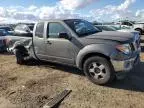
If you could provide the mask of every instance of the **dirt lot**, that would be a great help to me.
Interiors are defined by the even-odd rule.
[[[144,83],[143,85],[144,79],[144,53],[141,54],[141,64],[134,69],[125,80],[117,81],[112,84],[108,86],[101,86],[95,85],[88,81],[86,77],[79,70],[69,67],[50,63],[44,64],[46,63],[39,63],[32,66],[20,66],[15,63],[15,58],[13,55],[3,54],[0,55],[0,108],[40,108],[55,95],[60,92],[67,88],[71,89],[72,93],[60,104],[59,108],[144,108]],[[144,43],[142,40],[142,52],[144,51]]]

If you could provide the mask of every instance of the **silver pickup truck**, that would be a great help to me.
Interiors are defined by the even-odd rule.
[[[93,83],[102,85],[112,82],[115,77],[119,78],[124,75],[132,69],[134,65],[136,65],[139,61],[139,55],[141,50],[140,47],[140,37],[138,33],[137,34],[125,33],[113,31],[109,31],[101,32],[90,23],[84,20],[78,19],[66,19],[62,20],[50,20],[40,21],[36,23],[33,31],[33,37],[26,37],[21,39],[15,42],[11,42],[13,37],[9,36],[10,43],[13,43],[12,48],[15,54],[16,58],[18,64],[25,64],[29,58],[33,58],[39,60],[54,62],[62,64],[70,65],[78,68],[83,71],[90,81],[94,82]]]

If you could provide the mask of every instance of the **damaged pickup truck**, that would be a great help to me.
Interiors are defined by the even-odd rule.
[[[67,19],[63,20],[52,20],[40,21],[36,23],[33,31],[33,38],[26,38],[18,41],[14,43],[13,50],[15,54],[16,58],[18,64],[24,64],[29,58],[33,58],[39,60],[47,61],[74,66],[78,68],[83,71],[90,81],[96,84],[102,85],[112,82],[115,77],[119,78],[129,72],[133,67],[135,65],[140,62],[139,55],[141,50],[140,45],[140,37],[138,33],[133,34],[129,33],[125,33],[113,31],[108,31],[102,32],[100,31],[90,23],[84,20],[78,19]]]

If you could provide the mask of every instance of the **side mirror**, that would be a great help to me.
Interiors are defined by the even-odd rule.
[[[69,35],[66,33],[60,33],[58,34],[60,39],[61,38],[62,38],[70,40],[71,39]]]

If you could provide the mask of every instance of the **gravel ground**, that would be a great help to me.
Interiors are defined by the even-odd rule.
[[[82,72],[74,68],[60,65],[51,63],[38,63],[31,66],[20,66],[15,63],[15,58],[13,55],[5,54],[0,54],[0,108],[40,108],[54,96],[62,91],[67,88],[71,89],[72,93],[60,104],[59,108],[144,108],[144,83],[143,85],[144,79],[144,53],[143,55],[144,49],[144,45],[143,47],[144,42],[142,41],[141,63],[131,71],[126,79],[119,81],[114,82],[110,85],[106,86],[101,86],[95,85],[87,80],[87,79]]]

